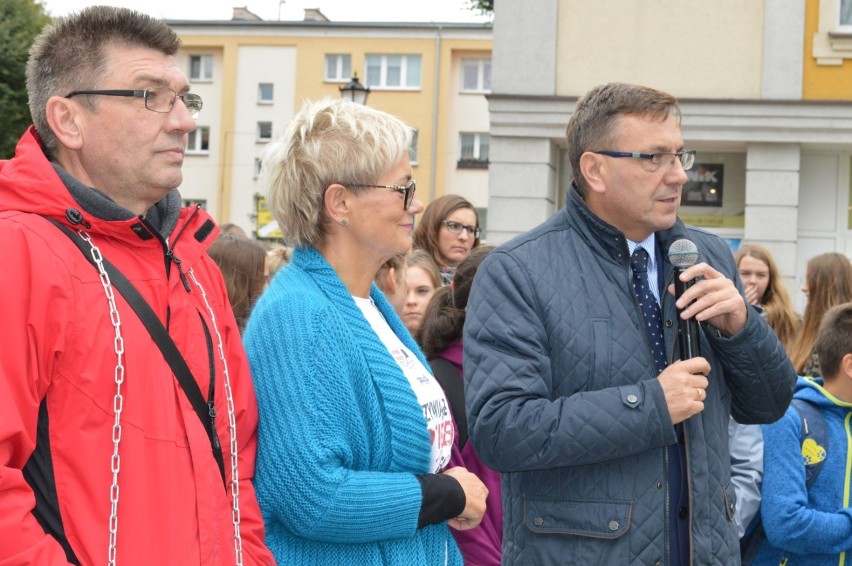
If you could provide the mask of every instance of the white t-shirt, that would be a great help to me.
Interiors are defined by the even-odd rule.
[[[352,296],[356,303],[373,329],[399,366],[408,380],[423,411],[430,437],[431,450],[430,473],[438,473],[444,469],[449,462],[454,438],[454,428],[446,396],[437,381],[414,353],[406,347],[390,327],[371,299]]]

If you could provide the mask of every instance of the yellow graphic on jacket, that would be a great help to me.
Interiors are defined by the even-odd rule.
[[[826,457],[826,450],[821,446],[812,438],[807,438],[802,444],[802,454],[805,465],[813,465],[823,461]]]

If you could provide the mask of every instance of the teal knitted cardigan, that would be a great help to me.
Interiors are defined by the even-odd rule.
[[[365,318],[335,271],[314,248],[297,248],[290,263],[278,273],[253,310],[244,337],[256,389],[259,411],[257,466],[254,481],[266,528],[266,542],[280,565],[462,565],[462,559],[445,522],[417,529],[422,493],[415,475],[428,473],[430,446],[425,418],[408,381]],[[419,349],[384,296],[374,285],[370,296],[395,333],[428,366]]]

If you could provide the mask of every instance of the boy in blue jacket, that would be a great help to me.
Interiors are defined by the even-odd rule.
[[[822,368],[823,378],[800,378],[794,396],[818,407],[825,421],[826,439],[824,447],[802,433],[802,420],[792,404],[780,421],[763,427],[764,441],[764,477],[762,491],[761,515],[767,538],[755,560],[756,565],[836,565],[848,562],[846,554],[852,552],[852,510],[850,506],[850,475],[852,471],[852,458],[848,439],[852,437],[852,320],[852,302],[830,309],[823,318],[815,346]],[[815,465],[821,461],[822,467],[810,488],[806,488],[806,466]]]

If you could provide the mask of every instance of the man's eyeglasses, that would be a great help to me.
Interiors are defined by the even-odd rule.
[[[456,234],[461,234],[464,230],[475,239],[479,238],[480,234],[480,228],[468,225],[464,225],[455,221],[443,220],[441,223],[446,226],[449,231]]]
[[[141,90],[87,90],[73,91],[64,97],[69,98],[78,95],[96,95],[130,97],[144,98],[146,109],[160,113],[167,113],[171,111],[177,98],[181,99],[190,113],[193,119],[197,117],[203,105],[202,99],[199,94],[189,93],[180,95],[175,91],[169,88],[160,87]]]
[[[410,183],[404,186],[400,185],[384,185],[362,184],[350,184],[345,186],[351,187],[370,188],[381,188],[390,189],[400,193],[403,195],[403,199],[404,210],[407,210],[411,206],[416,189],[416,183],[413,179]]]
[[[688,170],[694,165],[696,150],[686,150],[679,152],[662,152],[653,154],[632,152],[606,151],[591,151],[593,153],[615,158],[630,158],[642,160],[647,163],[646,168],[652,171],[656,171],[663,164],[674,165],[675,160],[679,160],[681,165],[684,170]]]

